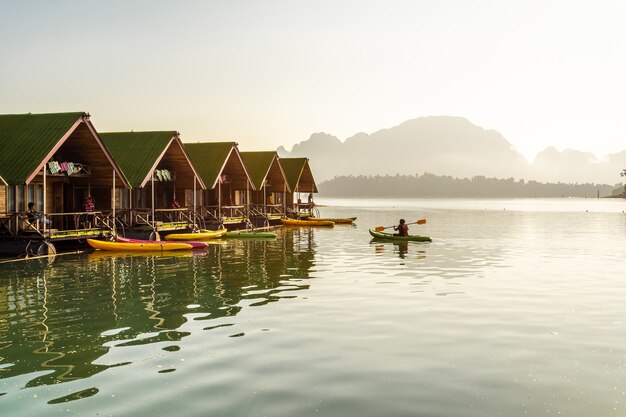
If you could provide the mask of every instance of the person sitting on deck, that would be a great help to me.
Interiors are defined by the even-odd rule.
[[[399,225],[398,226],[394,226],[394,230],[399,232],[393,235],[400,236],[408,236],[409,229],[404,219],[400,219],[399,221]]]
[[[51,220],[44,216],[40,216],[40,215],[35,209],[35,205],[33,202],[29,202],[28,205],[27,216],[29,223],[34,223],[38,218],[41,223],[48,225],[52,224],[51,223]]]

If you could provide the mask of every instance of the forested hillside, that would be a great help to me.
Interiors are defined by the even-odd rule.
[[[496,198],[559,197],[585,197],[610,196],[613,190],[620,185],[596,184],[588,183],[582,184],[548,183],[510,179],[500,179],[477,176],[470,178],[456,178],[449,176],[440,176],[427,173],[422,175],[368,176],[340,176],[319,184],[319,189],[322,196],[335,197],[448,197],[456,198],[483,197]]]

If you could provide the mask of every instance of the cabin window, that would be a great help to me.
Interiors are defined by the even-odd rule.
[[[36,211],[42,212],[43,210],[44,203],[43,188],[43,184],[28,184],[26,194],[27,203],[34,202]],[[18,207],[22,207],[19,205],[18,203]]]
[[[35,185],[33,184],[31,184],[27,186],[27,200],[30,204],[30,202],[34,202],[35,198]]]
[[[16,190],[14,186],[8,186],[7,189],[7,212],[9,213],[18,211],[16,209]]]
[[[44,212],[44,192],[43,185],[39,184],[38,183],[35,187],[36,201],[36,210],[40,212]]]
[[[235,190],[234,193],[234,205],[238,206],[245,205],[245,196],[246,192],[241,190]]]
[[[283,202],[283,193],[272,192],[271,195],[272,195],[274,204],[282,204]]]

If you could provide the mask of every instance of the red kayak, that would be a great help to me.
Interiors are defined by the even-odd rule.
[[[117,236],[116,239],[117,242],[126,243],[159,243],[164,244],[181,243],[185,243],[190,245],[194,249],[207,248],[208,244],[204,242],[194,241],[187,241],[183,242],[179,241],[158,241],[135,239],[131,239]]]

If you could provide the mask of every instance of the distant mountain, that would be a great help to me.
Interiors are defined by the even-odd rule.
[[[341,142],[338,138],[327,133],[314,133],[309,139],[296,144],[289,153],[282,147],[277,150],[280,156],[309,157],[316,178],[319,182],[341,175],[413,175],[427,173],[463,178],[477,176],[500,178],[513,178],[548,182],[587,183],[591,182],[615,184],[620,181],[619,173],[626,165],[626,151],[611,155],[604,160],[599,160],[592,154],[571,150],[559,151],[551,147],[538,154],[536,160],[531,164],[499,133],[493,130],[487,130],[473,124],[465,118],[444,116],[434,116],[409,120],[397,126],[370,134],[359,133]]]
[[[626,151],[609,155],[603,160],[596,159],[596,156],[590,153],[567,149],[563,151],[559,151],[552,147],[549,147],[537,155],[534,162],[530,166],[530,175],[543,181],[552,182],[589,182],[614,184],[620,181],[619,173],[626,165]]]

